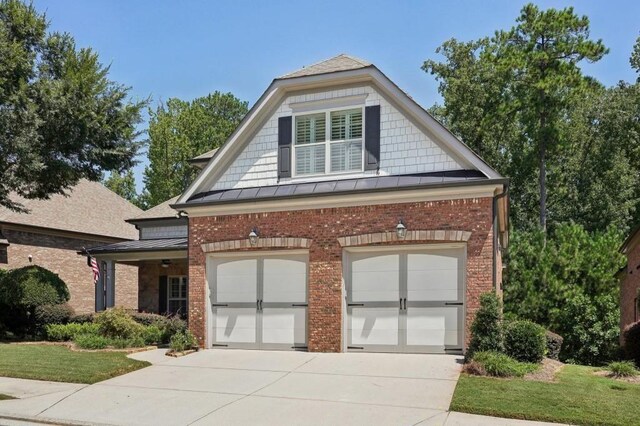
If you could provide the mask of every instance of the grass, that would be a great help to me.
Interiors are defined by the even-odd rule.
[[[51,381],[91,384],[130,372],[150,365],[149,363],[128,358],[124,352],[75,352],[63,346],[47,345],[28,345],[0,344],[0,376]]]
[[[596,370],[590,367],[568,365],[557,375],[558,383],[528,381],[519,378],[509,379],[500,379],[462,375],[457,385],[450,409],[456,411],[510,418],[557,422],[585,425],[624,425],[637,424],[640,417],[640,385],[631,384],[591,374]]]

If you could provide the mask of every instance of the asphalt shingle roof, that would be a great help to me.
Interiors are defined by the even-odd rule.
[[[127,241],[96,247],[92,247],[89,251],[92,255],[96,255],[109,253],[132,252],[138,252],[177,250],[186,250],[188,243],[187,238],[167,238],[163,239],[155,239]]]
[[[126,219],[129,221],[144,220],[153,219],[157,219],[176,218],[177,211],[171,208],[170,205],[175,203],[180,196],[176,196],[135,216]]]
[[[367,67],[372,65],[372,64],[364,60],[345,54],[341,54],[336,56],[302,68],[293,72],[284,75],[278,78],[282,79],[299,77],[343,71],[358,69]]]
[[[110,190],[100,183],[86,180],[81,180],[77,185],[67,192],[68,196],[55,194],[47,200],[33,200],[25,199],[14,194],[10,196],[11,199],[22,204],[30,212],[26,213],[16,212],[0,206],[0,222],[96,235],[127,239],[134,239],[138,238],[138,232],[133,225],[124,221],[128,218],[139,215],[143,211]]]

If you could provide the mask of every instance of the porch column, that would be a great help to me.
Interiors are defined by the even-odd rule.
[[[100,259],[96,258],[96,261],[100,270],[100,275],[95,285],[95,311],[98,312],[105,310],[105,280],[106,282],[105,273],[104,262]]]
[[[115,261],[111,260],[106,260],[105,263],[105,282],[106,304],[106,308],[114,307],[115,303]]]

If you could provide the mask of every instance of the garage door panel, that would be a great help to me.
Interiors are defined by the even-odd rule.
[[[410,253],[407,257],[407,298],[411,301],[445,301],[457,300],[461,298],[461,266],[462,264],[461,253],[452,252],[450,255],[440,255],[432,253]]]
[[[257,312],[255,308],[215,308],[215,341],[218,343],[256,343],[257,334],[256,332]]]
[[[306,341],[306,309],[302,308],[289,308],[277,309],[265,308],[262,313],[262,339],[263,343],[271,344],[304,345]]]
[[[352,345],[384,345],[395,346],[399,344],[399,311],[397,307],[379,308],[357,308],[351,308],[351,328],[350,332]]]
[[[460,345],[459,337],[460,335],[460,307],[415,308],[409,307],[407,310],[407,319],[406,323],[407,331],[407,345],[440,346],[453,346]]]
[[[263,268],[263,300],[265,303],[274,302],[279,302],[302,303],[306,301],[307,264],[304,257],[296,257],[292,258],[268,258],[264,259]]]
[[[254,303],[257,299],[257,259],[240,259],[219,262],[217,266],[215,298],[217,303]]]
[[[355,259],[351,264],[351,291],[350,295],[353,302],[390,301],[395,301],[399,299],[400,290],[399,287],[399,256],[396,254],[392,255],[382,255],[365,257]]]

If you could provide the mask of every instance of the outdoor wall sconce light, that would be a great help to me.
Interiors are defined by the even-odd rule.
[[[402,220],[403,219],[400,219],[396,227],[396,229],[397,237],[400,239],[404,239],[406,235],[407,229]]]
[[[165,260],[162,260],[161,265],[163,268],[168,268],[171,263],[171,261],[167,259],[163,259]]]
[[[249,241],[251,246],[255,246],[257,243],[259,238],[259,234],[257,229],[254,227],[251,231],[249,235]]]
[[[29,263],[32,263],[33,259],[33,256],[30,254],[29,253],[28,258]]]

